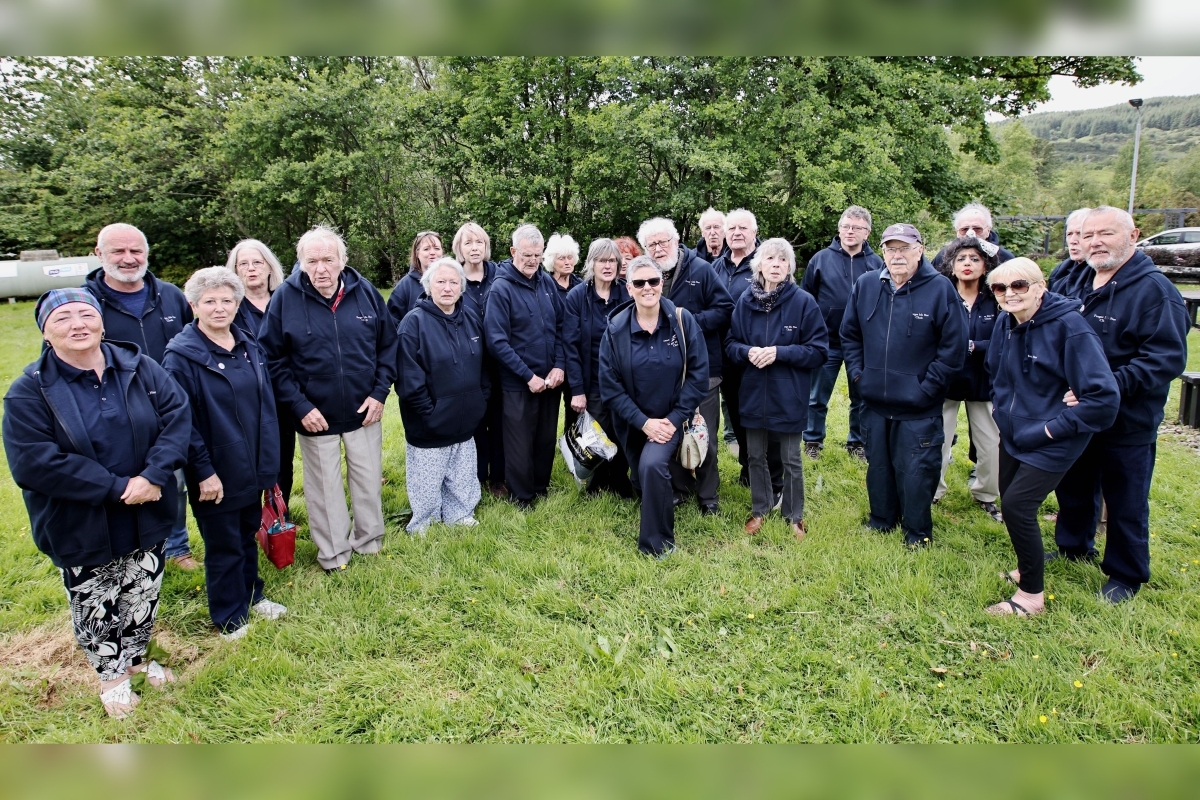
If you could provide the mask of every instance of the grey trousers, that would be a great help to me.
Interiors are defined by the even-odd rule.
[[[765,518],[773,508],[775,499],[767,456],[768,442],[772,437],[779,441],[784,473],[783,480],[781,513],[786,520],[793,523],[803,521],[805,500],[803,464],[801,457],[803,433],[778,433],[756,428],[747,428],[747,443],[752,504],[751,515]]]
[[[299,436],[303,468],[304,488],[310,535],[318,550],[318,562],[324,569],[333,569],[349,563],[351,551],[366,554],[377,553],[382,548],[384,532],[382,505],[382,421],[341,435]],[[343,444],[353,513],[353,532],[343,483],[341,451]]]

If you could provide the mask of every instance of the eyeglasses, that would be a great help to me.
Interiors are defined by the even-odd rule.
[[[991,288],[994,294],[999,295],[1004,295],[1009,288],[1016,294],[1026,294],[1032,285],[1030,281],[1022,279],[1012,281],[1010,284],[998,283],[992,283]],[[1034,283],[1041,283],[1039,281]]]
[[[266,266],[266,262],[262,260],[254,260],[250,261],[240,261],[235,265],[239,268],[243,268],[252,267],[261,268]]]
[[[858,225],[849,225],[843,224],[839,225],[839,229],[845,231],[863,233],[868,232],[870,228]]]
[[[914,245],[907,245],[901,248],[884,247],[883,252],[888,255],[899,255],[911,251],[914,247]]]
[[[662,279],[658,277],[647,279],[632,279],[630,282],[635,289],[641,289],[648,285],[651,287],[657,287],[661,284]]]
[[[648,242],[646,245],[647,250],[668,249],[673,239],[667,239],[654,242]]]

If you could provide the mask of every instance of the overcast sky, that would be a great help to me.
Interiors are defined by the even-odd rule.
[[[1144,80],[1132,88],[1121,84],[1108,84],[1093,88],[1083,89],[1076,87],[1071,78],[1055,77],[1050,80],[1051,100],[1037,108],[1034,112],[1049,111],[1068,111],[1103,107],[1126,102],[1132,98],[1144,98],[1200,94],[1200,56],[1147,56],[1139,60],[1138,69]]]

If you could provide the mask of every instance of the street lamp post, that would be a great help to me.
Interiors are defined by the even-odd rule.
[[[1131,181],[1130,191],[1127,211],[1132,215],[1134,208],[1137,175],[1140,143],[1140,135],[1141,127],[1143,99],[1130,99],[1128,103],[1137,110],[1137,119],[1136,123]]]

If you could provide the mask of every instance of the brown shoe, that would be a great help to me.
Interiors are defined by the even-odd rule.
[[[746,534],[750,535],[754,535],[758,533],[764,524],[764,517],[752,516],[746,520],[744,529]]]
[[[168,561],[174,564],[181,569],[188,571],[192,571],[201,567],[203,564],[189,553],[181,556],[174,556],[169,558]]]
[[[794,536],[798,542],[802,542],[806,535],[806,524],[802,521],[792,523],[791,527]]]
[[[490,493],[495,497],[499,499],[507,499],[509,492],[507,486],[503,483],[498,484],[490,484],[489,489]]]

